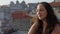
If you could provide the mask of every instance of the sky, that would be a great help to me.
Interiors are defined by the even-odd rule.
[[[55,0],[18,0],[21,4],[22,1],[25,1],[27,3],[33,3],[44,2],[42,1],[47,2],[51,2]],[[6,5],[10,4],[11,1],[13,1],[15,4],[17,0],[4,0],[0,0],[0,5]]]

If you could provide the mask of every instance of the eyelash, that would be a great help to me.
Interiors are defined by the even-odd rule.
[[[44,11],[42,10],[37,10],[37,12],[40,11]]]

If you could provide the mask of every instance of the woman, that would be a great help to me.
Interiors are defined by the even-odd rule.
[[[48,3],[44,2],[40,3],[37,5],[37,20],[31,27],[28,33],[29,34],[60,34],[60,28],[59,23],[56,17],[52,8]]]

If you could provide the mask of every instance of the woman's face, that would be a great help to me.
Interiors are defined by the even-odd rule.
[[[41,4],[40,3],[37,7],[37,17],[41,20],[45,19],[47,15],[47,11],[43,5]]]

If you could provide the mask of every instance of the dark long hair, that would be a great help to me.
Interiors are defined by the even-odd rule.
[[[59,23],[56,16],[55,15],[53,9],[50,4],[45,2],[42,2],[38,4],[42,4],[45,8],[47,11],[47,18],[46,16],[47,25],[46,29],[45,34],[51,34],[53,32],[55,25]],[[38,30],[35,30],[38,32],[35,34],[42,34],[43,28],[42,24],[43,25],[42,21],[38,19],[37,23],[38,22],[37,28],[38,26]]]

